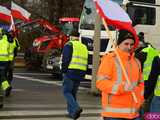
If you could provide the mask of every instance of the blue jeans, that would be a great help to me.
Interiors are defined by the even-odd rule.
[[[154,96],[151,102],[150,108],[150,112],[160,112],[160,96]]]
[[[105,120],[142,120],[139,118],[131,119],[119,118],[115,118],[107,117],[102,118]]]
[[[78,88],[80,84],[80,80],[73,80],[69,79],[66,75],[63,75],[63,93],[65,98],[67,102],[67,110],[70,116],[73,117],[74,117],[75,113],[79,108],[79,105],[76,99],[76,95],[78,90]]]

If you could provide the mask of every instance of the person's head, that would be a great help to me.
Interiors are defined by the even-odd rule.
[[[135,43],[135,39],[133,34],[130,32],[126,30],[119,30],[118,40],[117,41],[117,45],[119,48],[120,49],[125,52],[126,52],[130,53],[133,49]]]
[[[74,31],[73,29],[71,33],[70,36],[79,37],[79,33],[78,30],[74,29]]]
[[[14,32],[15,31],[11,30],[7,33],[12,37],[14,36]]]
[[[79,36],[79,34],[78,30],[72,30],[71,34],[70,35],[70,39],[73,39],[78,40]]]
[[[144,39],[144,32],[139,32],[138,36],[140,41],[145,42]]]
[[[144,39],[144,33],[143,32],[139,32],[138,36],[139,38],[139,44],[137,48],[145,47],[147,44]]]

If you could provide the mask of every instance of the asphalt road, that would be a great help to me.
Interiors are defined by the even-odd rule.
[[[29,71],[19,68],[21,69],[15,69],[14,75],[13,88],[12,92],[10,97],[6,98],[5,99],[4,108],[0,110],[0,119],[3,120],[71,120],[65,116],[67,116],[66,107],[66,103],[63,96],[62,91],[62,80],[60,80],[47,73],[34,71]],[[100,102],[100,97],[98,96],[94,96],[89,93],[90,88],[89,87],[89,82],[87,81],[83,81],[81,85],[80,89],[78,93],[78,98],[79,102],[83,109],[83,112],[81,116],[78,120],[102,120],[100,116],[101,107]]]

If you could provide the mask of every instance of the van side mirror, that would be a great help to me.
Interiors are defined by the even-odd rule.
[[[84,9],[85,7],[85,13],[88,15],[92,13],[92,12],[91,8],[87,8],[85,5]]]

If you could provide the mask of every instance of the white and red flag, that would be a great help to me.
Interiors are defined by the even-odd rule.
[[[105,22],[109,25],[111,25],[117,28],[118,29],[123,29],[127,30],[133,34],[135,38],[135,46],[136,48],[139,42],[139,39],[135,30],[132,25],[132,21],[129,17],[127,13],[119,6],[120,5],[110,0],[94,0],[95,2],[97,11],[102,18],[104,18]]]
[[[20,19],[26,21],[28,21],[30,16],[31,16],[31,13],[30,13],[26,10],[12,1],[11,4],[11,13],[14,18]]]
[[[10,23],[11,19],[11,15],[10,17],[11,13],[11,12],[7,7],[0,5],[0,20],[2,20],[6,22]]]

